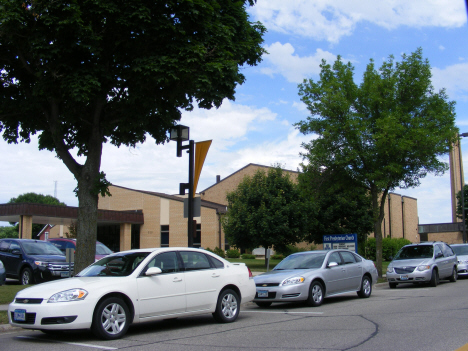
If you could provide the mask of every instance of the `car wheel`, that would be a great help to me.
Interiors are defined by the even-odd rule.
[[[20,282],[22,285],[26,285],[33,284],[34,282],[32,271],[30,268],[27,267],[23,269],[21,273]]]
[[[117,339],[123,336],[128,330],[130,323],[130,315],[129,310],[126,304],[122,299],[115,297],[111,297],[105,299],[98,304],[93,317],[92,329],[95,335],[104,339],[109,340]]]
[[[432,287],[436,287],[437,286],[439,282],[439,277],[438,272],[435,268],[432,272],[430,283],[431,288]]]
[[[452,282],[456,282],[458,277],[458,273],[456,267],[453,267],[452,272],[452,273],[449,279],[451,283]]]
[[[259,308],[260,307],[265,308],[271,306],[272,302],[255,302]]]
[[[391,289],[395,289],[397,285],[397,283],[389,283],[390,290]]]
[[[318,281],[314,281],[311,285],[309,291],[309,296],[307,302],[308,305],[313,307],[317,307],[321,305],[323,301],[324,290],[322,284]]]
[[[368,276],[364,276],[362,279],[361,289],[358,291],[357,292],[358,296],[362,298],[366,298],[370,297],[372,290],[372,284],[370,279]]]
[[[214,311],[213,316],[217,322],[223,323],[227,323],[234,322],[237,318],[239,314],[240,302],[239,296],[234,290],[230,289],[226,289],[221,292],[218,299],[215,312]]]

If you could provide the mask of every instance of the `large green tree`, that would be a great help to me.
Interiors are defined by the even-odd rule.
[[[240,71],[241,65],[256,65],[264,52],[262,45],[265,29],[261,24],[249,22],[246,7],[254,5],[255,0],[236,1],[226,0],[168,0],[164,1],[144,0],[69,0],[61,1],[39,0],[0,0],[0,131],[7,143],[30,142],[31,135],[39,134],[39,148],[55,152],[77,180],[77,195],[79,200],[76,269],[81,270],[93,261],[97,229],[98,194],[108,195],[108,183],[101,169],[102,143],[109,142],[117,146],[133,146],[151,136],[158,144],[167,141],[167,130],[180,119],[182,110],[191,110],[194,104],[207,109],[220,106],[224,98],[234,99],[235,87],[246,79]],[[84,156],[82,164],[76,156]]]
[[[267,249],[273,246],[276,250],[284,251],[287,245],[299,243],[305,237],[309,212],[302,201],[298,187],[290,178],[288,173],[284,172],[279,166],[269,169],[267,173],[261,170],[257,171],[252,177],[247,176],[239,184],[236,190],[227,194],[228,210],[223,219],[223,229],[230,244],[242,249],[251,249],[261,246]]]
[[[465,210],[465,226],[468,222],[468,185],[464,185],[463,190],[463,198]],[[457,200],[457,204],[456,213],[458,218],[463,219],[463,212],[461,195],[462,195],[460,190],[456,195]]]
[[[447,153],[457,135],[455,124],[454,102],[449,101],[444,89],[435,93],[431,83],[431,68],[428,60],[423,58],[422,50],[418,49],[410,55],[403,55],[400,62],[395,62],[391,55],[377,70],[372,59],[364,72],[362,81],[359,85],[354,82],[354,67],[349,63],[344,63],[340,56],[332,66],[322,61],[319,81],[305,80],[299,87],[299,95],[310,111],[310,116],[296,125],[302,133],[316,135],[312,141],[303,145],[305,149],[304,158],[316,168],[323,167],[332,172],[336,170],[343,174],[342,183],[349,187],[362,187],[368,191],[371,197],[373,212],[373,224],[376,241],[376,256],[378,273],[382,276],[382,221],[384,217],[384,205],[389,191],[396,188],[416,187],[428,173],[443,174],[448,168],[447,164],[440,160],[439,156]]]
[[[45,195],[32,192],[22,194],[17,197],[11,198],[8,203],[12,204],[23,203],[30,203],[61,206],[66,206],[66,204],[60,201],[56,198],[50,195]],[[33,239],[43,228],[45,224],[37,224],[33,223],[32,227],[32,231]],[[19,225],[16,223],[10,223],[15,225],[15,230],[18,235],[19,229]]]
[[[303,172],[299,175],[299,187],[303,198],[308,201],[312,202],[311,206],[315,207],[316,213],[315,219],[309,218],[309,227],[307,233],[306,240],[310,242],[322,243],[323,239],[323,235],[338,234],[350,234],[354,233],[358,235],[358,242],[362,248],[369,233],[373,232],[372,217],[372,211],[370,195],[368,191],[362,187],[358,187],[350,186],[342,181],[341,175],[337,172],[333,173],[328,169],[319,168],[315,168],[310,164],[303,164],[302,167]]]

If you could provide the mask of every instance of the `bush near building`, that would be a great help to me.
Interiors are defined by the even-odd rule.
[[[227,258],[239,258],[240,256],[240,252],[238,250],[230,249],[226,251]]]
[[[390,261],[392,256],[393,258],[399,250],[404,246],[411,243],[411,241],[407,239],[403,238],[387,238],[382,238],[382,256],[384,260]],[[365,258],[375,261],[376,259],[376,242],[375,238],[368,238],[365,244]]]

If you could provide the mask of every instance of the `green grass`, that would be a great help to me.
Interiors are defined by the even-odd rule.
[[[9,322],[7,313],[9,312],[7,311],[0,311],[0,325],[3,324],[8,324]]]
[[[265,260],[263,258],[261,259],[241,259],[227,258],[228,261],[234,263],[245,263],[249,268],[253,273],[253,271],[258,272],[266,272]],[[269,268],[270,270],[276,266],[281,260],[275,260],[271,259],[269,264]]]
[[[8,284],[0,286],[0,304],[8,304],[13,301],[14,298],[17,292],[24,289],[30,285],[26,285],[13,284],[9,282],[8,283]]]

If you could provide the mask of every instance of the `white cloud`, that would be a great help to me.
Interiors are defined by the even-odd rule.
[[[308,37],[318,40],[325,40],[336,44],[342,37],[351,35],[356,25],[360,22],[368,22],[390,30],[403,26],[420,28],[425,27],[460,27],[466,23],[466,13],[464,1],[428,0],[395,0],[383,1],[361,0],[336,0],[332,1],[324,0],[295,0],[291,1],[277,0],[258,0],[257,4],[251,9],[251,13],[271,31]]]
[[[468,101],[468,63],[461,63],[445,67],[444,69],[440,69],[435,67],[432,68],[432,82],[437,92],[440,89],[445,88],[450,100],[461,100]]]
[[[318,75],[320,72],[320,65],[323,58],[330,63],[336,60],[336,55],[318,48],[313,56],[300,57],[294,54],[295,50],[293,46],[289,43],[283,44],[277,42],[265,47],[269,54],[264,56],[264,60],[267,67],[261,69],[262,73],[272,76],[279,74],[283,75],[289,82],[298,83],[302,82],[304,78],[308,78],[312,75]]]

